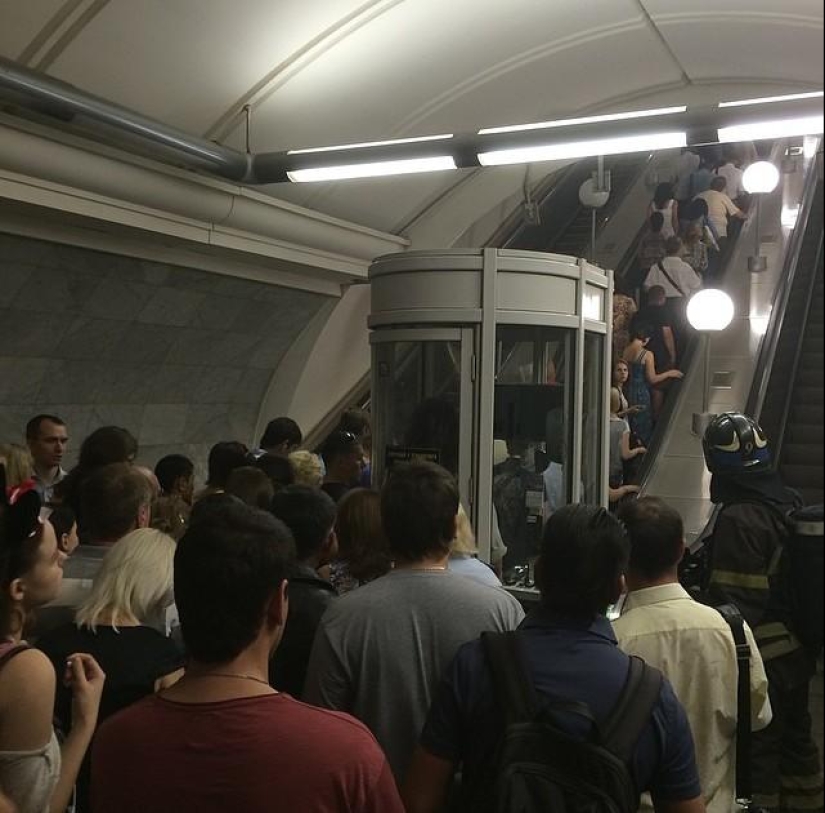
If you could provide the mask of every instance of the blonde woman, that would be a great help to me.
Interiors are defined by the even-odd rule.
[[[172,538],[156,529],[140,529],[127,534],[106,553],[89,595],[76,612],[74,623],[60,627],[38,641],[37,645],[49,658],[56,668],[62,670],[68,654],[79,651],[92,654],[107,674],[100,710],[99,723],[117,711],[152,693],[158,687],[169,684],[180,670],[183,660],[175,644],[156,629],[173,600],[173,562],[176,545]],[[55,716],[61,728],[70,728],[72,711],[69,693],[58,684],[55,706]],[[89,762],[87,757],[77,781],[77,813],[89,811]]]
[[[493,570],[477,558],[478,551],[475,536],[469,518],[460,504],[456,519],[456,535],[451,545],[448,567],[454,573],[494,587],[501,587],[501,583]]]
[[[32,478],[33,472],[33,460],[28,449],[18,444],[0,444],[0,462],[4,462],[6,470],[6,485],[12,492],[19,487],[33,484]]]
[[[295,484],[319,488],[323,481],[323,470],[319,456],[306,450],[299,450],[289,454],[288,458],[293,470]]]

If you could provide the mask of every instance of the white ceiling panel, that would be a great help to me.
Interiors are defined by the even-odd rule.
[[[62,0],[4,0],[0,0],[0,55],[17,60],[24,51],[48,22],[64,4]]]

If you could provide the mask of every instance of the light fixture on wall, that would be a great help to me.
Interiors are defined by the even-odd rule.
[[[713,333],[725,330],[731,323],[735,314],[734,302],[728,294],[718,289],[704,289],[693,295],[687,305],[687,319],[691,326],[701,334],[704,346],[702,411],[693,415],[692,430],[695,435],[702,437],[707,426],[714,417],[710,412],[710,368],[711,338]]]
[[[761,239],[760,235],[761,217],[761,200],[763,195],[768,194],[776,189],[780,179],[780,173],[777,167],[768,161],[759,161],[750,165],[743,174],[742,181],[745,190],[753,196],[756,202],[754,217],[755,245],[755,255],[748,257],[748,270],[753,273],[764,272],[767,268],[767,258],[761,255]]]

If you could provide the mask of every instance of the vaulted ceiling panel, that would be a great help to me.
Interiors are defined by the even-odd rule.
[[[18,60],[35,38],[42,32],[45,37],[45,27],[64,4],[63,0],[26,0],[22,2],[15,0],[0,0],[0,54],[11,59]]]

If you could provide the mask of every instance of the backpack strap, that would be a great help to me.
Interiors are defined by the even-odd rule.
[[[533,718],[538,707],[538,699],[532,682],[528,676],[523,654],[516,631],[499,633],[483,632],[481,636],[482,644],[493,678],[496,695],[505,713],[508,723],[527,721]]]
[[[670,283],[679,293],[682,298],[684,298],[685,294],[682,288],[673,278],[667,271],[664,266],[662,261],[658,261],[657,264],[658,268]]]
[[[30,648],[28,644],[18,644],[20,645],[13,646],[6,650],[0,657],[0,670],[11,660],[16,656]]]
[[[630,656],[628,671],[623,689],[613,709],[603,725],[603,746],[625,763],[629,765],[641,734],[649,723],[652,712],[660,697],[663,679],[662,672],[646,664],[640,657]]]
[[[736,801],[751,801],[752,794],[751,779],[751,717],[750,672],[751,651],[744,630],[744,620],[738,608],[733,603],[716,607],[730,628],[735,644],[738,674],[737,695],[736,783]]]

